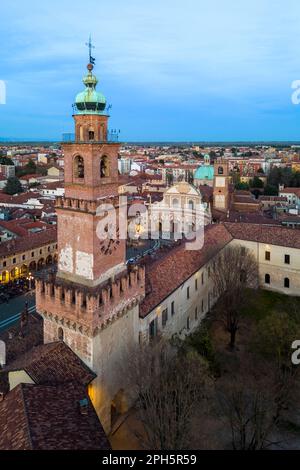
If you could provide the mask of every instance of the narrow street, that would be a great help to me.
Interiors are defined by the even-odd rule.
[[[11,326],[19,320],[20,315],[24,308],[27,301],[28,305],[29,311],[30,312],[34,311],[35,307],[35,292],[36,291],[32,290],[24,294],[16,297],[10,300],[6,303],[0,303],[0,331],[1,331],[10,326]]]

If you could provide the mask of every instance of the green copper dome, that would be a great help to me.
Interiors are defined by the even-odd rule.
[[[88,64],[88,74],[83,78],[83,82],[85,86],[85,90],[77,94],[75,101],[75,107],[78,114],[102,114],[106,106],[106,100],[103,94],[96,91],[96,88],[98,81],[96,77],[92,72],[93,68],[92,64]]]
[[[211,165],[203,165],[197,169],[194,175],[194,179],[205,180],[213,180],[214,176],[214,167]]]

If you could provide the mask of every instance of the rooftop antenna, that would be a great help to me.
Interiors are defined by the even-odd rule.
[[[95,65],[95,59],[96,58],[92,57],[92,49],[95,49],[95,46],[92,44],[91,33],[89,37],[89,41],[90,42],[86,43],[86,45],[89,49],[89,58],[90,64]]]

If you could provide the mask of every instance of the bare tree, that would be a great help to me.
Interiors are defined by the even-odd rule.
[[[272,435],[275,431],[278,420],[276,413],[276,389],[272,386],[266,387],[266,384],[258,383],[254,377],[245,379],[246,378],[240,375],[222,383],[217,394],[221,417],[225,420],[225,424],[229,425],[231,436],[231,445],[234,450],[261,450],[266,448],[275,443],[272,439]]]
[[[288,302],[289,313],[280,310],[272,313],[258,322],[257,332],[252,342],[252,346],[255,350],[257,355],[262,356],[256,358],[256,362],[264,360],[268,361],[268,374],[273,380],[274,385],[276,389],[276,403],[277,405],[276,416],[279,417],[283,410],[287,409],[291,402],[295,397],[295,389],[298,383],[299,375],[299,368],[293,365],[291,359],[291,346],[294,340],[300,338],[299,306],[294,299]]]
[[[140,441],[143,447],[152,450],[177,450],[189,448],[191,436],[191,420],[200,401],[205,395],[205,386],[208,379],[208,367],[197,353],[180,354],[167,342],[161,340],[156,344],[152,344],[140,347],[134,354],[130,362],[130,380],[134,386],[137,399],[138,416],[143,425],[143,432],[138,435]]]
[[[212,272],[211,276],[213,281],[215,296],[219,299],[216,308],[219,317],[230,335],[230,348],[234,349],[235,345],[236,335],[239,326],[241,310],[247,301],[247,291],[249,287],[257,288],[258,284],[258,266],[254,255],[246,248],[239,245],[226,247],[216,258],[213,263]]]

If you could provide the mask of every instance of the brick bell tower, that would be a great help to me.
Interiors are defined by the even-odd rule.
[[[228,211],[230,202],[229,185],[229,178],[230,180],[229,171],[229,166],[227,161],[223,159],[220,159],[214,162],[214,176],[213,199],[213,204],[214,208],[223,211]]]
[[[121,239],[118,221],[120,207],[118,192],[118,160],[119,143],[112,139],[108,130],[109,117],[104,96],[96,91],[97,79],[93,72],[94,59],[90,56],[87,75],[82,79],[86,89],[77,95],[74,107],[75,141],[62,144],[65,163],[65,196],[58,198],[56,203],[57,217],[59,259],[57,273],[49,273],[38,278],[36,284],[36,309],[44,317],[44,342],[63,340],[98,374],[102,389],[95,399],[97,412],[104,402],[103,393],[103,382],[105,382],[106,396],[111,397],[117,386],[117,378],[107,371],[113,368],[112,357],[116,358],[116,353],[132,335],[134,342],[138,336],[138,305],[144,295],[144,268],[138,267],[126,268],[126,240]],[[107,238],[99,238],[99,222],[106,220],[108,215],[115,216],[116,224],[115,232],[116,236],[112,237],[107,225],[103,224],[107,233]],[[105,211],[98,211],[105,204]]]

